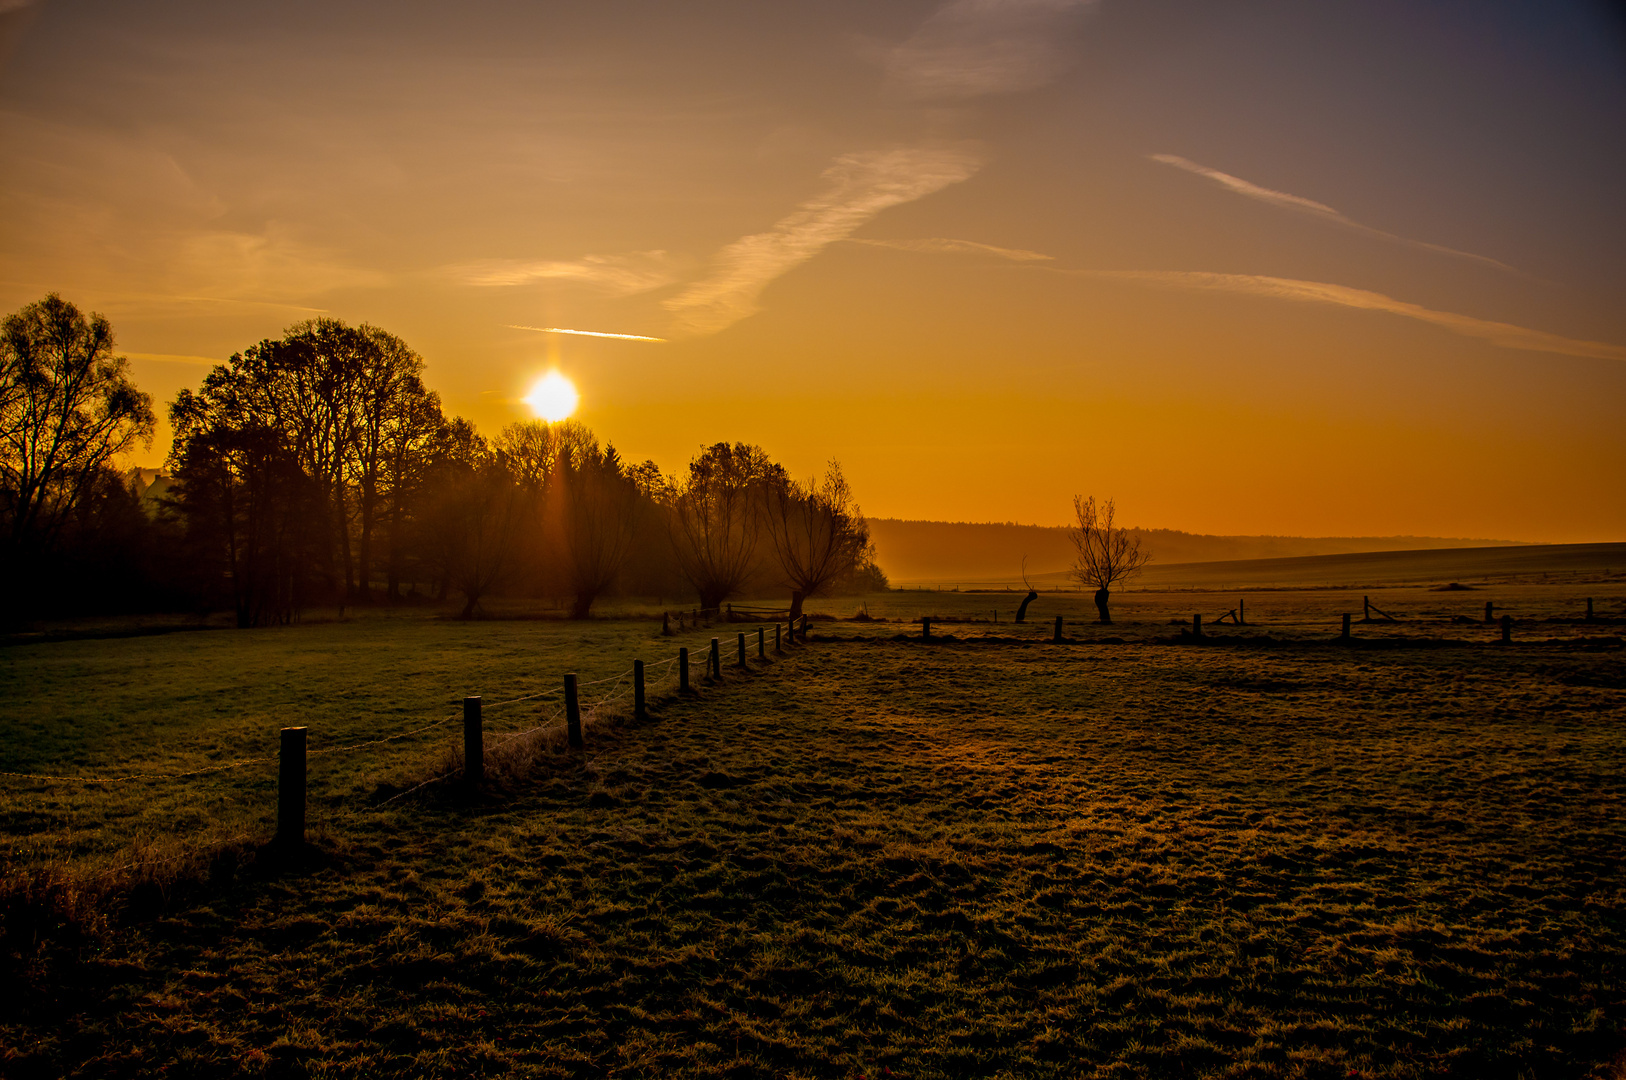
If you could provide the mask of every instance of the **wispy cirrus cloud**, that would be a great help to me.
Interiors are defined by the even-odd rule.
[[[587,255],[575,260],[482,260],[465,263],[449,268],[451,274],[466,284],[482,287],[513,287],[541,281],[562,281],[577,282],[622,297],[652,290],[672,283],[677,276],[672,260],[664,250],[651,250],[619,255]]]
[[[953,0],[934,13],[910,38],[892,50],[887,57],[888,83],[907,97],[926,100],[959,100],[1035,89],[1053,80],[1064,68],[1067,58],[1065,35],[1069,22],[1094,7],[1094,0]]]
[[[1136,282],[1157,286],[1224,291],[1292,301],[1327,304],[1388,313],[1431,324],[1463,336],[1478,339],[1503,348],[1626,362],[1626,347],[1558,335],[1517,325],[1431,309],[1375,292],[1336,284],[1256,275],[1182,271],[1102,271],[1080,270],[1066,273]]]
[[[663,303],[684,331],[699,334],[716,332],[756,312],[761,291],[774,279],[849,235],[884,209],[915,200],[971,177],[981,165],[981,156],[969,143],[946,146],[926,146],[844,155],[824,171],[825,189],[764,232],[745,236],[723,248],[714,259],[711,274]]]
[[[1239,195],[1318,218],[1324,221],[1377,238],[1414,248],[1474,261],[1511,273],[1520,273],[1514,267],[1493,258],[1399,235],[1355,221],[1334,208],[1314,200],[1257,185],[1230,174],[1193,162],[1181,156],[1170,154],[1153,154],[1150,159],[1211,180]]]
[[[935,238],[888,240],[849,237],[846,242],[869,246],[932,254],[956,254],[994,257],[1019,262],[1051,261],[1053,256],[1029,250],[1008,248],[972,241],[947,238]]]

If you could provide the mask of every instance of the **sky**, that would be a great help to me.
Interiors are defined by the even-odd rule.
[[[52,291],[110,318],[139,385],[162,407],[231,354],[317,314],[384,327],[423,354],[428,385],[488,434],[529,415],[528,388],[556,368],[580,390],[579,417],[629,458],[678,472],[704,444],[753,441],[803,477],[838,459],[870,516],[1065,524],[1076,493],[1112,497],[1129,524],[1223,534],[1455,536],[1562,542],[1626,540],[1626,17],[1605,3],[978,0],[790,3],[222,3],[0,0],[0,309],[10,312]],[[164,425],[139,464],[160,465],[169,447]]]

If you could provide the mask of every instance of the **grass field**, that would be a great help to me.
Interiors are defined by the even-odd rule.
[[[1618,1076],[1625,1039],[1626,662],[1618,624],[1570,622],[1585,594],[1608,621],[1626,606],[1620,587],[1525,584],[1483,591],[1386,590],[1375,602],[1404,621],[1356,628],[1389,648],[1331,645],[1338,615],[1361,595],[1327,590],[1247,593],[1249,622],[1204,645],[1177,644],[1177,620],[1234,606],[1221,593],[1124,593],[1114,627],[1090,627],[1081,597],[1041,596],[1029,627],[1009,627],[1005,594],[889,593],[864,602],[875,622],[817,623],[812,644],[657,709],[656,722],[602,724],[582,754],[544,753],[529,778],[473,803],[441,788],[374,805],[450,752],[455,724],[385,745],[312,759],[312,811],[321,859],[283,867],[239,841],[210,875],[72,949],[12,950],[0,1036],[0,1075],[407,1076]],[[411,614],[287,628],[28,645],[2,650],[6,771],[87,774],[187,768],[273,753],[277,727],[309,723],[313,749],[342,746],[451,716],[464,692],[496,700],[548,691],[566,669],[594,681],[738,626],[661,639],[657,622],[449,622]],[[274,767],[113,786],[6,780],[4,827],[13,869],[114,865],[133,845],[268,836]],[[493,731],[517,731],[549,719],[552,698],[489,712]],[[1471,621],[1489,598],[1518,614],[1516,641]],[[948,642],[918,643],[920,615],[941,617]],[[1058,612],[1075,644],[1044,643]],[[859,600],[821,605],[847,617]]]

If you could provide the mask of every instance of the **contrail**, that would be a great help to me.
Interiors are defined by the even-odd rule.
[[[1509,273],[1525,276],[1515,268],[1493,258],[1399,235],[1355,221],[1332,207],[1304,197],[1263,187],[1237,177],[1172,154],[1153,154],[1150,159],[1211,180],[1239,195],[1310,215],[1373,237],[1419,249],[1475,261]]]
[[[546,333],[561,334],[664,343],[668,339],[649,336],[564,328],[546,328],[511,324],[507,324],[507,328],[525,330]]]

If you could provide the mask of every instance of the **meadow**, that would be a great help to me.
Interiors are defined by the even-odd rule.
[[[898,592],[818,603],[811,641],[681,697],[662,695],[645,724],[608,702],[579,754],[548,746],[485,796],[467,797],[452,783],[408,791],[455,756],[456,724],[311,760],[312,858],[294,863],[268,857],[275,763],[104,786],[8,778],[3,789],[8,872],[91,881],[121,866],[203,852],[199,872],[145,897],[102,897],[115,917],[77,938],[21,940],[10,894],[0,1072],[12,1076],[1473,1076],[1619,1076],[1626,1039],[1625,845],[1626,586],[1608,581],[1483,583],[1475,589],[1249,591],[1248,625],[1181,640],[1194,611],[1210,620],[1236,605],[1232,593],[1124,591],[1106,628],[1080,596],[1044,594],[1018,627],[1009,593]],[[587,624],[514,618],[464,624],[416,611],[268,629],[44,642],[1,649],[5,771],[89,776],[189,770],[273,754],[278,727],[309,723],[313,751],[351,746],[454,716],[465,692],[493,702],[549,692],[568,669],[612,695],[628,662],[723,638],[726,664],[737,623],[661,638],[659,621],[629,609]],[[533,697],[487,713],[493,737],[549,723],[557,699]],[[1331,640],[1363,594],[1401,622],[1358,624],[1352,646]],[[1488,598],[1518,617],[1512,644],[1479,617]],[[921,615],[940,619],[933,643],[919,642]],[[1602,622],[1575,617],[1589,595]],[[1047,641],[1060,613],[1069,644]]]

